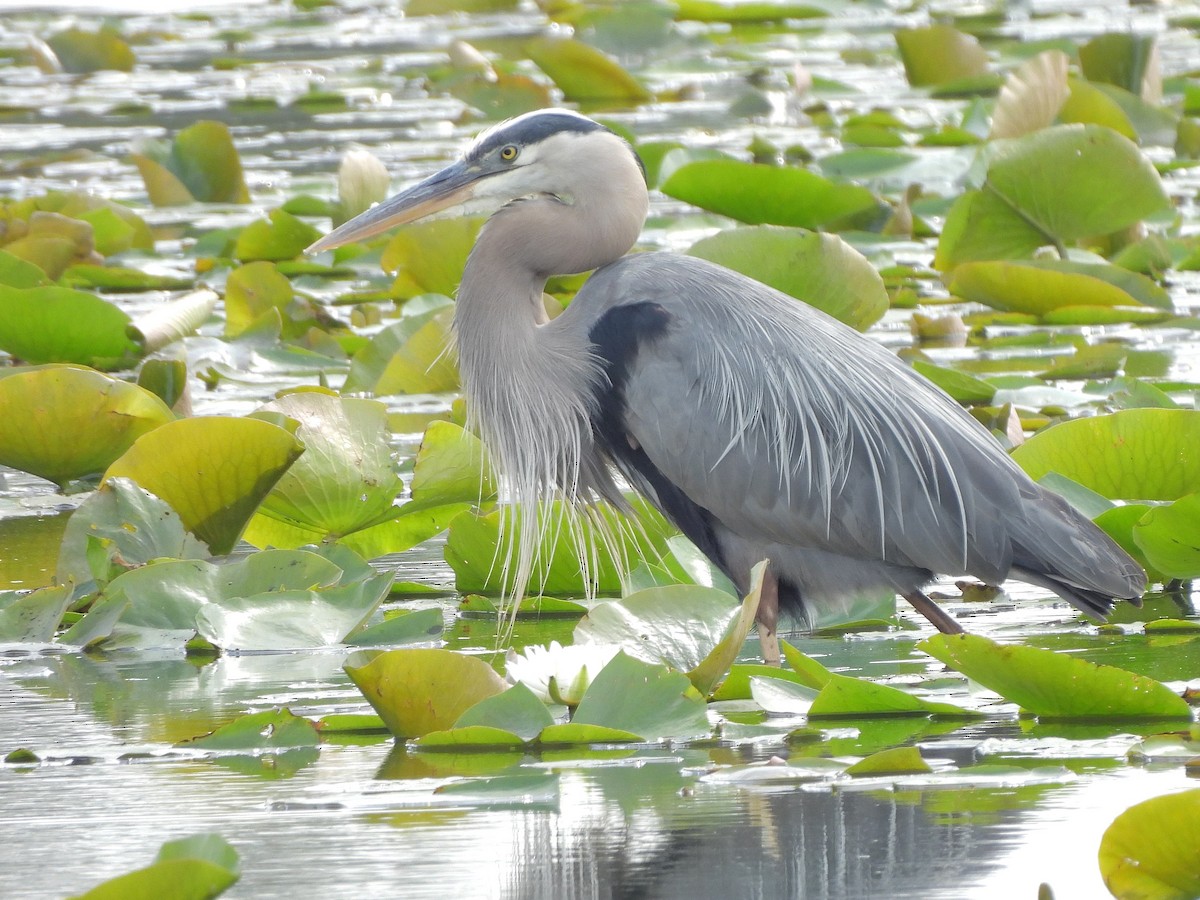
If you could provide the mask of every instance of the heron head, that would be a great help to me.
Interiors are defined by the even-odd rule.
[[[641,161],[626,142],[606,127],[579,113],[562,109],[547,109],[527,113],[494,126],[478,136],[460,160],[345,223],[309,247],[307,253],[315,253],[367,238],[393,227],[438,214],[487,214],[524,199],[545,199],[573,205],[584,195],[596,196],[630,190],[645,192],[645,173]]]

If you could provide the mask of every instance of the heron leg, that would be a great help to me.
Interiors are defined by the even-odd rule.
[[[765,664],[780,667],[781,661],[777,631],[779,608],[778,580],[769,564],[765,570],[756,617],[762,654]]]
[[[966,632],[958,621],[952,617],[920,590],[916,590],[902,595],[913,607],[935,626],[938,631],[945,634],[961,634]]]

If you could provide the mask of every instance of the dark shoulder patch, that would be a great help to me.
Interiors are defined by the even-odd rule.
[[[615,307],[607,311],[591,328],[589,337],[607,373],[614,394],[623,390],[629,367],[641,345],[656,340],[664,334],[670,322],[670,315],[665,308],[656,303],[643,302]]]

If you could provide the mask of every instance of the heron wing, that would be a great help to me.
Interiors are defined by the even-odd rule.
[[[667,326],[645,339],[628,335],[636,347],[621,371],[624,429],[665,480],[743,539],[828,551],[840,556],[994,579],[1005,577],[1014,557],[1007,520],[1022,513],[1015,466],[960,407],[884,349],[810,307],[723,268],[695,259],[664,254],[629,257],[604,272],[598,286],[610,314],[648,304],[660,311]]]

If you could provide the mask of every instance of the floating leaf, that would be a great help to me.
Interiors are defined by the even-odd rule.
[[[58,626],[72,599],[70,584],[59,587],[47,587],[22,595],[12,592],[0,592],[0,643],[17,642],[47,643],[52,639]]]
[[[131,72],[137,60],[129,45],[114,28],[104,26],[94,32],[73,28],[58,32],[46,41],[67,73],[82,74],[105,70]]]
[[[223,122],[199,121],[179,132],[169,150],[156,160],[145,154],[133,154],[132,158],[143,178],[152,203],[157,206],[181,205],[194,201],[222,203],[249,203],[249,193],[244,181],[241,161],[228,128]]]
[[[791,19],[819,18],[830,15],[832,9],[823,2],[789,2],[783,0],[707,0],[673,0],[676,19],[704,22],[755,23],[780,21]]]
[[[99,475],[142,435],[176,418],[159,398],[137,386],[82,367],[53,366],[16,373],[0,379],[0,419],[6,426],[0,433],[0,464],[36,474],[60,485],[90,475]]]
[[[260,219],[250,223],[240,233],[234,246],[234,256],[240,261],[275,261],[290,260],[302,255],[305,249],[322,236],[317,229],[282,209],[274,209],[269,212],[269,221]]]
[[[883,316],[889,307],[888,295],[882,279],[867,259],[838,236],[770,226],[759,226],[721,231],[694,244],[687,253],[728,267],[797,298],[860,330],[864,330]]]
[[[220,895],[238,880],[238,855],[235,849],[216,834],[204,834],[164,843],[152,865],[112,879],[79,896],[75,900],[143,900],[147,898],[169,898],[173,900],[210,900]]]
[[[230,272],[226,282],[225,295],[225,338],[236,338],[253,326],[272,310],[276,310],[282,320],[294,294],[290,280],[279,272],[272,262],[263,260],[244,265]]]
[[[251,515],[281,476],[303,451],[303,445],[285,429],[256,419],[214,416],[173,421],[142,436],[106,472],[104,480],[125,476],[169,503],[179,514],[189,531],[209,544],[215,554],[224,554],[233,547]]]
[[[636,104],[651,99],[651,95],[643,85],[608,55],[597,49],[574,39],[555,37],[540,37],[529,42],[525,49],[530,59],[551,78],[567,100],[572,102],[606,100]]]
[[[854,777],[891,776],[898,775],[931,773],[932,769],[922,756],[918,747],[895,747],[876,752],[846,769],[845,774]]]
[[[262,503],[257,513],[322,534],[322,540],[336,539],[395,517],[398,510],[393,501],[403,488],[388,441],[387,408],[376,401],[309,392],[291,393],[260,408],[259,413],[280,413],[300,423],[295,435],[307,448],[301,457],[283,474]]]
[[[457,368],[449,352],[452,309],[448,302],[423,312],[403,316],[400,321],[380,331],[367,346],[355,354],[344,387],[346,392],[369,391],[379,396],[407,393],[432,393],[456,390],[460,386]]]
[[[920,642],[917,647],[1041,719],[1086,720],[1191,718],[1190,707],[1180,696],[1158,681],[1114,667],[1099,665],[1068,655],[1034,647],[998,644],[982,636],[966,634],[950,635],[939,634]]]
[[[808,711],[810,717],[840,717],[934,715],[955,718],[972,717],[972,713],[954,705],[928,701],[890,686],[831,672],[819,663],[785,642],[781,642],[780,646],[786,660],[809,687],[818,691]]]
[[[992,384],[959,371],[916,360],[913,363],[913,368],[959,402],[965,404],[990,403],[996,393],[996,387]]]
[[[1153,798],[1134,805],[1118,816],[1106,830],[1101,840],[1099,851],[1099,865],[1105,884],[1113,895],[1121,900],[1180,900],[1200,896],[1200,789],[1192,789]]]
[[[31,288],[48,285],[50,280],[47,275],[40,267],[5,250],[0,249],[0,285],[16,288]]]
[[[404,508],[408,511],[432,508],[449,504],[464,503],[480,505],[495,498],[497,493],[495,478],[481,441],[474,434],[451,422],[435,421],[427,427],[416,456],[410,488],[412,499]]]
[[[1084,75],[1089,81],[1107,83],[1124,89],[1138,96],[1145,96],[1148,87],[1151,101],[1161,100],[1161,77],[1158,72],[1158,54],[1156,38],[1153,34],[1135,34],[1128,32],[1114,31],[1096,36],[1079,48],[1080,64]]]
[[[1132,529],[1132,538],[1141,550],[1152,569],[1171,578],[1189,580],[1200,576],[1200,494],[1190,494],[1168,505],[1150,507]]]
[[[1069,95],[1060,109],[1059,117],[1062,122],[1098,125],[1109,128],[1130,140],[1136,141],[1138,136],[1135,128],[1127,115],[1117,102],[1097,86],[1079,79],[1069,79]]]
[[[639,736],[642,740],[655,741],[666,739],[685,740],[708,736],[711,732],[704,700],[683,674],[618,653],[608,665],[596,675],[572,717],[573,726],[596,726]]]
[[[1200,413],[1194,410],[1134,409],[1107,415],[1075,419],[1057,424],[1033,436],[1013,452],[1013,457],[1035,481],[1055,471],[1110,499],[1133,499],[1171,501],[1200,491]]]
[[[801,168],[768,166],[727,159],[692,161],[674,170],[660,187],[669,196],[750,224],[770,224],[814,229],[831,228],[877,210],[878,202],[869,190],[856,185],[836,183]]]
[[[950,209],[939,243],[935,264],[942,272],[972,260],[1026,257],[1039,247],[1118,231],[1170,206],[1156,169],[1132,142],[1109,129],[1090,125],[1064,125],[1046,129],[999,145],[992,159],[983,190],[966,192]]]
[[[459,217],[446,219],[433,219],[406,225],[398,229],[386,246],[381,257],[381,266],[385,271],[398,273],[392,290],[402,299],[428,294],[453,295],[460,283],[468,255],[475,242],[484,221],[481,217]]]
[[[204,751],[275,751],[317,746],[319,741],[317,729],[310,720],[294,715],[289,709],[283,708],[241,716],[209,734],[181,742],[175,746],[188,749]]]
[[[909,83],[915,87],[931,86],[988,73],[987,54],[973,36],[965,34],[948,25],[935,25],[914,29],[899,29],[894,33]]]
[[[407,644],[435,642],[440,641],[444,630],[444,624],[441,608],[428,608],[393,616],[382,622],[365,628],[346,639],[345,643],[356,647],[399,646]]]
[[[462,746],[470,741],[475,746],[485,746],[478,741],[484,736],[479,733],[461,734],[464,730],[487,729],[492,733],[488,741],[498,740],[502,744],[510,743],[502,735],[516,738],[518,744],[531,741],[555,721],[544,703],[526,686],[518,684],[505,691],[482,700],[463,713],[450,731],[429,733],[418,743],[423,749],[451,745]]]
[[[1171,300],[1168,292],[1145,276],[1113,266],[1052,260],[998,261],[964,263],[956,268],[949,286],[952,293],[966,300],[983,303],[997,309],[1032,313],[1040,316],[1061,306],[1115,306],[1143,304],[1170,310]]]
[[[21,360],[32,363],[77,363],[98,368],[114,368],[130,364],[138,348],[126,333],[130,320],[127,314],[112,304],[90,293],[59,287],[19,288],[0,286],[0,348]]]
[[[452,728],[461,715],[477,703],[506,689],[504,681],[493,669],[480,659],[441,649],[401,649],[382,652],[364,664],[348,663],[346,672],[397,738],[406,739]]]

